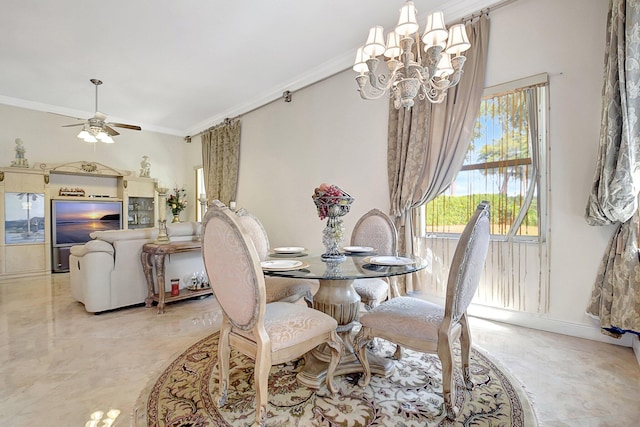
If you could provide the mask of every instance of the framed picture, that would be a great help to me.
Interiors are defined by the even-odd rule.
[[[45,217],[45,198],[43,193],[15,193],[7,192],[5,196],[5,244],[41,243],[45,241],[44,229]]]

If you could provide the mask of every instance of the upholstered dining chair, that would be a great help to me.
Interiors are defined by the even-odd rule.
[[[302,300],[310,307],[312,307],[312,302],[313,294],[319,289],[319,280],[287,278],[269,276],[265,278],[267,304],[274,301],[289,302],[296,302]],[[264,227],[257,217],[244,208],[240,208],[236,213],[252,241],[257,251],[260,261],[266,260],[270,247],[268,236]]]
[[[371,247],[375,249],[377,253],[384,255],[396,255],[397,249],[397,230],[392,220],[383,212],[377,209],[373,209],[360,217],[352,231],[350,242],[351,246],[358,246]],[[392,291],[392,296],[399,296],[397,288],[393,279],[390,283],[387,278],[368,278],[354,280],[353,287],[360,297],[367,311],[389,298],[390,284],[393,284]]]
[[[355,345],[358,357],[363,366],[364,374],[360,381],[360,386],[366,386],[370,382],[371,372],[367,359],[366,344],[376,336],[415,351],[437,354],[442,364],[442,377],[444,405],[447,417],[454,420],[459,410],[454,406],[453,361],[453,344],[460,338],[462,370],[466,387],[470,389],[473,385],[470,377],[469,360],[471,340],[466,311],[477,289],[486,258],[490,238],[489,223],[490,215],[488,202],[481,202],[466,226],[456,247],[448,276],[445,307],[417,298],[404,296],[391,299],[374,308],[361,316],[360,321],[362,326],[355,339]]]
[[[248,234],[235,214],[226,207],[211,203],[203,221],[202,249],[205,268],[215,295],[222,309],[223,317],[218,346],[219,386],[217,398],[220,405],[225,405],[229,383],[230,357],[231,348],[255,360],[256,417],[254,426],[263,426],[267,417],[268,381],[271,366],[299,358],[320,344],[325,344],[332,350],[326,377],[327,388],[334,394],[336,390],[333,377],[344,347],[336,332],[337,321],[328,315],[303,305],[278,302],[267,304],[264,278],[258,254]]]

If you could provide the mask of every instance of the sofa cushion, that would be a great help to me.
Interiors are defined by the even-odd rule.
[[[112,243],[118,240],[152,239],[156,239],[158,230],[155,228],[140,228],[142,229],[119,230],[115,230],[97,231],[90,233],[90,238],[97,239]]]
[[[93,240],[81,245],[76,245],[71,247],[70,252],[73,256],[81,257],[88,253],[95,252],[105,252],[111,255],[115,254],[114,253],[114,247],[109,243],[105,241],[101,240]]]

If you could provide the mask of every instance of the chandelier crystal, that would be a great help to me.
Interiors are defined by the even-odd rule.
[[[462,53],[471,47],[464,24],[456,24],[447,29],[442,12],[436,12],[428,16],[423,34],[419,38],[419,27],[416,16],[416,10],[413,1],[406,1],[401,9],[397,27],[387,35],[385,42],[383,26],[375,26],[370,29],[366,43],[358,49],[353,70],[357,72],[356,80],[361,97],[368,100],[381,98],[385,93],[394,100],[395,109],[413,107],[416,96],[420,100],[426,99],[432,103],[441,103],[445,98],[448,89],[458,84],[462,75],[465,58]]]

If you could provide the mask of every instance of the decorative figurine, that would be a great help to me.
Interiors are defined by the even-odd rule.
[[[25,157],[25,153],[26,151],[20,138],[16,138],[15,141],[16,146],[15,149],[16,154],[15,155],[15,160],[11,162],[11,167],[29,168],[28,160]]]
[[[140,164],[141,167],[139,175],[141,177],[149,177],[150,175],[150,166],[149,157],[145,155],[144,157],[143,155],[143,159]]]

